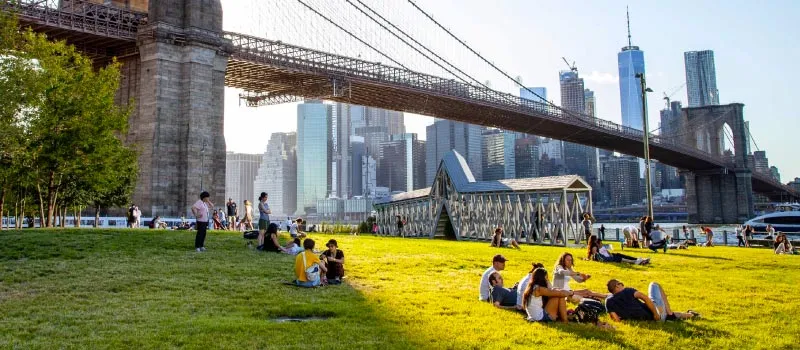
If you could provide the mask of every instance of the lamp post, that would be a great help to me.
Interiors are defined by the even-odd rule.
[[[654,91],[646,86],[646,80],[643,73],[637,73],[635,77],[639,78],[642,92],[642,108],[643,130],[644,157],[645,161],[645,179],[647,202],[647,215],[653,219],[653,204],[651,182],[650,155],[649,152],[649,126],[647,112],[647,106],[646,93]]]

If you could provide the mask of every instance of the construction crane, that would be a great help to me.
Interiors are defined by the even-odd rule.
[[[578,71],[578,69],[575,64],[575,61],[570,65],[566,58],[562,56],[562,59],[570,69],[573,72],[577,73]]]
[[[664,96],[663,99],[666,100],[666,108],[669,109],[670,107],[670,101],[671,97],[686,85],[686,81],[680,85],[672,90],[668,95],[667,92],[663,92]]]

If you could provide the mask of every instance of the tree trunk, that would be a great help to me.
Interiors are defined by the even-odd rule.
[[[62,207],[60,213],[60,227],[63,228],[65,227],[65,224],[67,212],[67,208],[66,207]]]
[[[77,207],[73,207],[73,222],[74,220],[73,226],[77,228],[79,228],[80,227],[80,223],[78,219],[78,214]]]
[[[47,196],[47,227],[53,227],[55,223],[56,210],[57,188],[55,185],[55,173],[51,170],[48,181]]]
[[[98,205],[99,206],[95,206],[95,222],[94,227],[97,228],[99,227],[100,210],[100,206]]]
[[[77,211],[76,209],[77,214],[77,218],[76,221],[78,226],[76,227],[82,227],[80,226],[81,218],[81,207],[79,206],[77,206]]]
[[[40,185],[37,183],[36,187],[37,189],[37,193],[39,200],[39,213],[41,218],[40,223],[40,227],[44,227],[45,222],[44,219],[45,217],[44,212],[45,214],[44,205],[44,198],[41,189]]]

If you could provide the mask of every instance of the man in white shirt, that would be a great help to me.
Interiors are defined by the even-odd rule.
[[[506,258],[502,255],[497,254],[493,258],[492,267],[489,267],[483,274],[481,278],[479,290],[479,300],[484,301],[488,301],[491,295],[490,290],[489,276],[496,271],[500,271],[504,270],[505,266]]]
[[[209,208],[215,207],[210,200],[210,194],[204,190],[200,195],[200,199],[191,207],[191,210],[196,219],[196,227],[197,231],[195,241],[195,247],[197,252],[202,252],[206,250],[204,244],[209,222]]]
[[[651,244],[647,247],[654,252],[657,252],[658,249],[663,249],[664,253],[668,252],[667,251],[667,243],[665,238],[663,229],[659,226],[657,224],[651,232]]]

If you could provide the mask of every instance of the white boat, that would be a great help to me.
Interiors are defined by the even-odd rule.
[[[800,211],[795,210],[793,211],[779,211],[759,216],[745,222],[745,225],[750,225],[758,232],[762,232],[766,231],[766,227],[769,223],[774,228],[776,232],[793,233],[800,233]]]

